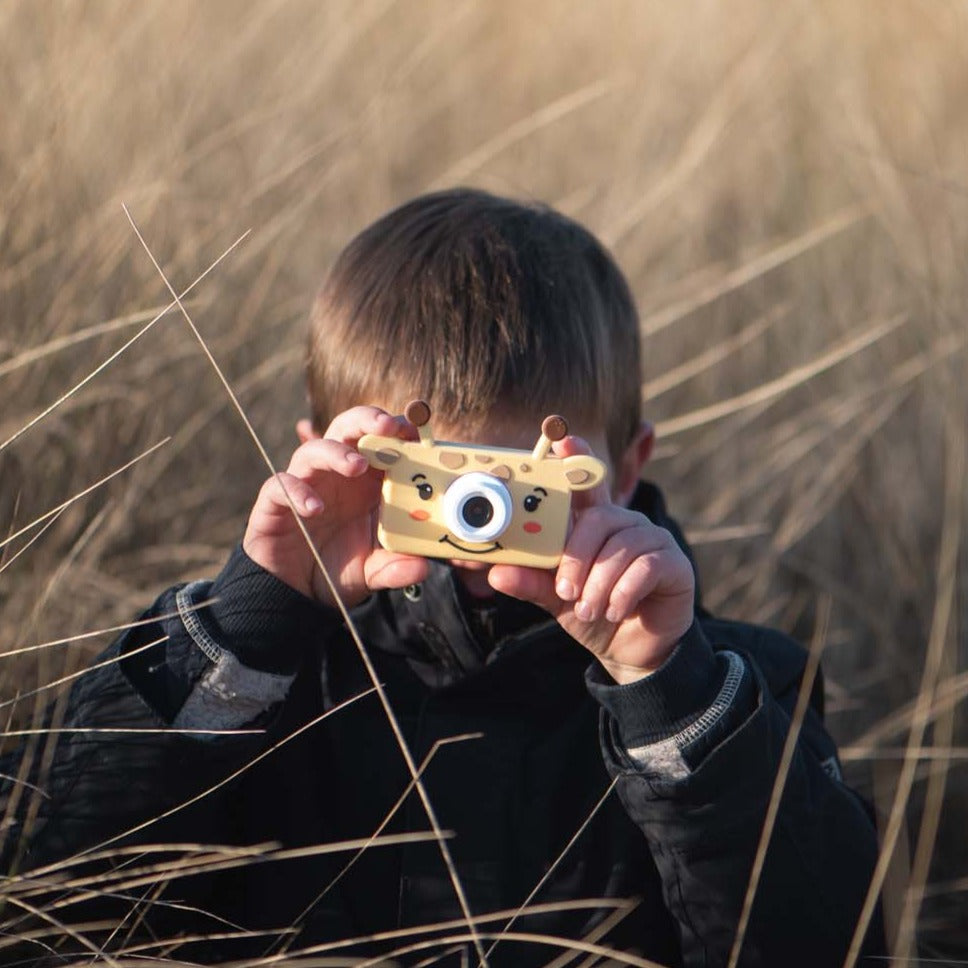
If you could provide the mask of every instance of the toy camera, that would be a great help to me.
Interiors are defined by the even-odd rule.
[[[366,435],[359,441],[358,450],[376,468],[385,471],[377,537],[384,549],[423,556],[553,568],[559,563],[570,520],[571,491],[590,489],[605,479],[606,467],[599,459],[581,454],[561,459],[550,453],[552,443],[568,434],[565,419],[554,415],[543,420],[540,437],[532,451],[434,440],[429,424],[431,412],[425,401],[412,401],[404,411],[408,420],[419,428],[420,442],[409,442],[390,437]]]

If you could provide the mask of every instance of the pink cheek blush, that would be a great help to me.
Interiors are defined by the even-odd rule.
[[[428,520],[430,516],[429,512],[422,510],[414,510],[409,512],[409,516],[414,520],[419,521],[424,521]]]
[[[530,534],[536,534],[541,532],[542,527],[539,523],[535,522],[528,522],[523,525],[523,529]]]

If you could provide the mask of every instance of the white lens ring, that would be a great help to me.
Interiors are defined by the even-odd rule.
[[[449,486],[443,496],[443,517],[448,529],[458,538],[466,542],[479,543],[491,542],[504,533],[510,523],[513,511],[512,499],[506,486],[501,480],[487,473],[472,472],[457,477]]]

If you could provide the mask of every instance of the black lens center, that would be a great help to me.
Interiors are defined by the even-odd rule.
[[[484,496],[476,495],[466,500],[461,507],[460,511],[462,519],[470,528],[479,529],[488,524],[493,516],[494,510],[491,501]]]

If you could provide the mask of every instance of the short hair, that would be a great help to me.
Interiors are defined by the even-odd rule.
[[[603,245],[583,226],[546,206],[520,203],[475,190],[456,189],[421,196],[389,212],[354,238],[337,259],[313,305],[307,361],[307,379],[314,426],[321,434],[335,414],[353,405],[381,400],[400,407],[415,396],[428,400],[438,426],[478,428],[490,419],[563,413],[574,425],[604,428],[611,458],[615,463],[637,431],[641,408],[640,338],[637,311],[625,277]]]

